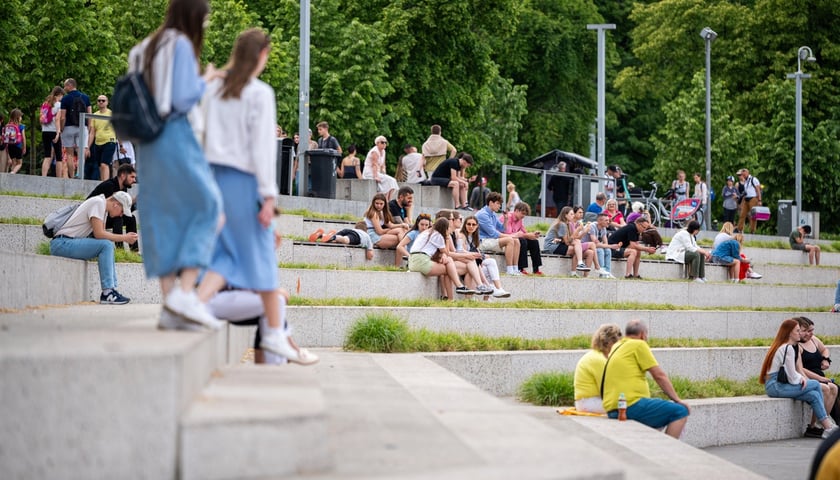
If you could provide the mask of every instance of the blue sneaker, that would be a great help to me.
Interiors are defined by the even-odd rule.
[[[123,305],[129,303],[130,299],[122,295],[114,289],[109,293],[107,295],[103,292],[100,297],[100,304],[117,305]]]

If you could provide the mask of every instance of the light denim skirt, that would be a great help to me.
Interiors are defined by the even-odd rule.
[[[138,182],[141,186],[138,198],[138,208],[142,216],[140,224],[144,265],[147,277],[152,278],[175,274],[185,268],[206,268],[210,264],[216,239],[217,227],[222,206],[220,193],[205,157],[194,135],[186,116],[169,117],[161,135],[152,142],[136,144],[136,161]]]

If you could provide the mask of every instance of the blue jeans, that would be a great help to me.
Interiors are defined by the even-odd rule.
[[[611,250],[606,248],[596,248],[596,252],[599,264],[604,271],[611,273]]]
[[[101,287],[103,290],[116,288],[115,261],[115,248],[113,242],[105,239],[87,238],[54,238],[50,243],[50,251],[51,255],[82,260],[88,260],[97,256]]]
[[[816,380],[811,379],[807,380],[806,387],[803,389],[800,384],[781,383],[777,381],[777,373],[768,374],[765,384],[765,391],[769,397],[784,398],[789,398],[802,401],[808,403],[813,410],[814,414],[819,421],[823,420],[828,416],[825,409],[820,383]]]
[[[835,292],[835,298],[834,303],[836,304],[840,304],[840,280],[839,282],[838,280],[837,285]]]

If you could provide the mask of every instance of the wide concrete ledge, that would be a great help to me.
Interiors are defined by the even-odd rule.
[[[313,370],[286,366],[237,365],[219,370],[185,413],[180,422],[179,452],[179,478],[203,480],[280,477],[292,474],[310,474],[328,470],[332,464],[327,441],[328,431],[325,401]]]
[[[157,306],[88,306],[45,309],[0,315],[0,385],[0,402],[3,406],[0,425],[4,438],[0,454],[0,470],[2,478],[142,478],[173,479],[177,477],[178,425],[182,413],[216,368],[224,362],[226,343],[224,331],[216,333],[159,332],[155,327]]]
[[[648,325],[650,335],[655,338],[699,338],[722,339],[771,337],[783,319],[804,315],[816,322],[818,335],[840,335],[840,324],[835,313],[823,312],[699,311],[645,310],[492,308],[404,307],[292,306],[287,309],[287,318],[294,327],[296,340],[303,346],[338,347],[343,345],[348,332],[353,325],[367,315],[393,314],[405,320],[411,328],[434,331],[484,335],[494,337],[508,336],[535,339],[566,337],[578,335],[590,336],[602,323],[615,323],[623,327],[629,319],[640,319]]]
[[[602,449],[610,452],[613,457],[621,460],[627,469],[626,474],[628,478],[695,478],[718,479],[759,479],[766,478],[734,464],[720,464],[721,459],[698,448],[689,434],[699,421],[698,416],[705,406],[692,404],[692,414],[680,440],[674,439],[656,430],[634,421],[621,422],[601,417],[565,416],[558,415],[554,407],[538,407],[516,403],[516,407],[561,432],[574,431],[577,437],[598,445]],[[672,477],[652,474],[663,469],[672,469]]]
[[[424,353],[425,357],[436,362],[470,382],[495,395],[504,396],[515,395],[523,382],[536,373],[549,372],[573,372],[579,359],[585,354],[586,350],[555,351],[501,352],[462,352]],[[654,348],[653,352],[661,367],[672,377],[679,376],[694,380],[707,380],[717,378],[725,378],[742,381],[758,376],[767,347],[735,347],[731,348]],[[837,357],[840,346],[829,346],[833,356]]]
[[[0,192],[22,192],[31,194],[61,196],[65,197],[78,196],[86,197],[101,181],[74,179],[66,179],[51,177],[44,177],[27,175],[0,173]]]
[[[0,275],[3,279],[3,286],[0,290],[0,310],[6,308],[17,309],[29,306],[69,304],[87,300],[87,280],[88,270],[85,262],[63,258],[32,254],[13,253],[0,249]]]
[[[686,400],[692,410],[680,441],[697,448],[753,442],[762,442],[802,437],[805,428],[810,420],[811,410],[807,404],[789,399],[773,398],[762,396],[747,396],[741,397]],[[644,445],[649,441],[659,440],[656,437],[669,437],[637,422],[620,422],[606,418],[572,417],[574,421],[603,435],[606,441],[618,442],[638,452],[650,452]],[[668,463],[681,463],[672,458],[668,458]],[[716,474],[711,478],[719,478]]]
[[[833,303],[834,287],[715,283],[699,284],[688,282],[576,279],[557,277],[517,277],[503,276],[503,286],[513,294],[509,299],[497,299],[493,301],[505,301],[525,299],[540,300],[550,299],[560,302],[606,302],[618,305],[628,301],[716,308],[735,306],[752,308],[769,307],[794,309],[815,307],[826,308]],[[280,273],[281,286],[295,295],[311,298],[346,298],[375,297],[409,299],[438,298],[438,279],[425,277],[418,273],[363,270],[283,269]],[[31,286],[58,285],[86,282],[87,295],[74,291],[63,299],[64,303],[98,300],[101,290],[97,263],[53,257],[0,252],[0,269],[17,279],[3,295],[9,298],[8,308],[19,308],[27,305],[54,304],[59,302],[47,300],[46,293],[29,300]],[[116,268],[119,291],[137,303],[161,303],[158,281],[146,279],[142,264],[119,263]],[[29,262],[17,257],[23,257],[44,263],[45,268],[39,271],[27,268]],[[80,274],[76,264],[86,267],[86,275]]]

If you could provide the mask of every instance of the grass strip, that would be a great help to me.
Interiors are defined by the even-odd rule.
[[[471,308],[482,309],[512,309],[516,310],[527,309],[545,310],[549,309],[570,310],[638,310],[669,311],[673,310],[688,311],[746,311],[789,312],[793,310],[800,312],[827,312],[827,307],[800,308],[762,307],[697,307],[682,305],[660,304],[633,302],[554,302],[539,300],[521,300],[506,302],[484,302],[465,300],[445,301],[429,298],[404,300],[384,297],[354,298],[310,298],[293,296],[290,300],[290,305],[300,306],[347,307],[381,307],[394,308],[417,307]]]
[[[30,225],[40,225],[43,223],[43,219],[32,217],[0,217],[0,224],[7,224]]]
[[[322,220],[337,220],[358,222],[362,218],[358,216],[346,213],[342,214],[324,213],[316,212],[306,209],[295,209],[291,210],[283,210],[282,215],[293,215]]]
[[[529,377],[518,389],[517,396],[520,401],[543,406],[574,406],[574,398],[573,373],[567,372],[540,372]],[[692,399],[713,398],[761,395],[765,394],[764,386],[759,383],[757,376],[741,381],[724,378],[717,378],[706,380],[691,380],[678,376],[673,376],[669,378],[681,399]],[[651,377],[647,377],[652,397],[666,399],[668,398]]]
[[[507,351],[574,350],[584,350],[590,347],[591,335],[582,335],[544,339],[530,339],[519,337],[493,337],[477,334],[467,334],[452,332],[435,332],[424,328],[412,329],[405,320],[390,312],[378,314],[366,314],[351,327],[344,344],[344,350],[380,353]],[[686,338],[659,338],[653,337],[648,340],[652,348],[713,348],[736,347],[766,347],[772,343],[772,338],[732,339]],[[840,337],[833,336],[820,337],[824,343],[831,345],[840,343]]]
[[[87,196],[80,194],[74,194],[70,196],[65,196],[50,194],[44,194],[27,192],[19,191],[4,191],[0,193],[0,194],[9,196],[24,197],[49,198],[53,199],[72,200],[84,200]]]
[[[115,263],[142,263],[142,256],[135,252],[125,250],[121,248],[115,248]],[[37,254],[46,255],[51,255],[50,250],[50,242],[43,242],[38,245],[36,252]],[[91,261],[96,261],[96,258],[88,260]]]

